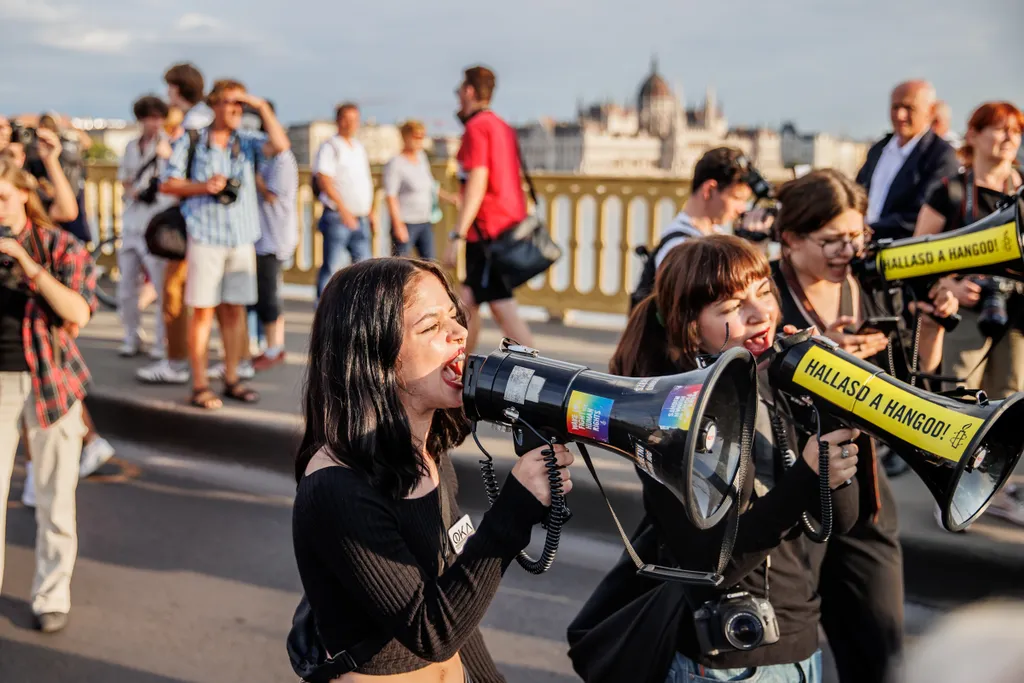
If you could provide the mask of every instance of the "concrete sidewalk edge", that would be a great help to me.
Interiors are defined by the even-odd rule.
[[[101,387],[94,387],[86,401],[100,434],[141,443],[160,443],[179,453],[256,467],[293,476],[293,459],[302,438],[302,423],[297,417],[268,414],[265,420],[254,421],[251,416],[242,416],[229,409],[205,412],[177,402],[142,399]],[[995,545],[964,550],[951,534],[949,541],[937,540],[934,534],[921,534],[905,528],[901,530],[906,594],[914,601],[936,604],[971,601],[993,595],[1020,594],[1024,589],[1024,558]],[[567,526],[574,530],[620,542],[605,501],[590,475],[574,476],[574,488],[569,500],[573,516]],[[460,485],[460,502],[466,509],[486,509],[487,503],[477,458],[462,456],[453,458]],[[642,511],[637,490],[603,482],[608,497],[628,534],[640,521]],[[508,460],[495,459],[500,483],[509,471]],[[205,445],[211,443],[219,444],[215,449]],[[542,537],[536,532],[535,541]]]

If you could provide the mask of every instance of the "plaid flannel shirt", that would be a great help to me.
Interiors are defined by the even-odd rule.
[[[36,413],[40,425],[47,427],[59,420],[78,401],[84,399],[91,377],[74,339],[78,334],[55,313],[39,293],[34,283],[28,282],[29,293],[22,330],[27,365],[31,374]],[[23,248],[58,281],[84,297],[93,313],[98,308],[95,294],[96,280],[93,260],[82,244],[65,230],[40,228],[29,224],[16,238]]]

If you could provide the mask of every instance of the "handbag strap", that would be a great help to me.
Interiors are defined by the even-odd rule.
[[[683,580],[685,587],[686,577],[692,577],[695,572],[668,567],[663,567],[643,562],[634,548],[613,508],[600,480],[585,444],[576,442],[581,454],[608,508],[628,554],[640,574],[647,577],[665,580]],[[738,529],[740,498],[744,489],[747,472],[746,458],[741,458],[739,468],[733,490],[735,497],[732,507],[728,514],[723,542],[714,574],[723,575],[732,555]],[[693,607],[690,591],[685,589],[686,600]]]
[[[439,458],[437,463],[438,475],[438,482],[437,489],[438,493],[442,524],[440,531],[440,544],[438,550],[438,570],[440,574],[446,567],[446,560],[449,554],[449,544],[448,531],[453,524],[451,509],[451,503],[444,480],[443,462],[443,458]]]

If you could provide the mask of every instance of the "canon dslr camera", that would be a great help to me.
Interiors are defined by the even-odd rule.
[[[760,646],[779,642],[780,636],[775,610],[767,598],[758,598],[744,591],[727,594],[716,600],[706,602],[694,615],[696,633],[702,653],[713,656],[723,652],[752,650]]]
[[[986,337],[990,338],[999,337],[1004,333],[1009,323],[1009,316],[1007,308],[1008,298],[1015,290],[1014,282],[998,277],[987,277],[987,278],[975,280],[981,288],[980,297],[980,311],[977,324],[980,332]]]

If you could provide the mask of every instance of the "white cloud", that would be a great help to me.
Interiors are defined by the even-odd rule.
[[[0,18],[6,21],[21,21],[46,24],[59,23],[65,21],[78,13],[77,8],[66,6],[57,6],[44,0],[0,0]]]
[[[40,43],[48,46],[76,52],[96,54],[121,54],[126,53],[135,41],[133,35],[126,31],[115,29],[93,28],[95,29],[75,30],[47,31],[40,33],[37,37]]]
[[[178,31],[186,31],[205,30],[220,31],[224,29],[224,23],[220,20],[211,16],[198,13],[186,13],[177,19],[174,24],[174,29]]]

